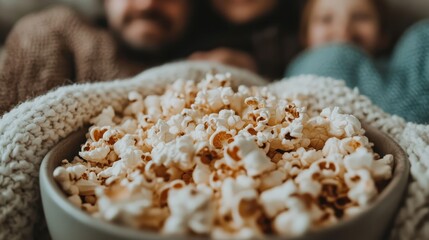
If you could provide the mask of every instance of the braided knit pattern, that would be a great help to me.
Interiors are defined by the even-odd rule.
[[[46,153],[56,145],[60,140],[81,127],[108,105],[112,105],[115,110],[121,111],[127,100],[128,92],[132,90],[140,91],[143,95],[161,93],[165,85],[179,78],[197,80],[202,79],[206,73],[214,70],[218,72],[230,72],[234,80],[233,84],[258,85],[267,84],[264,80],[248,72],[212,63],[188,63],[171,64],[148,70],[131,79],[101,83],[85,84],[62,87],[38,98],[22,104],[3,116],[0,121],[0,239],[29,239],[32,235],[33,227],[39,215],[40,206],[38,184],[38,171],[40,163]],[[286,81],[282,81],[269,85],[269,90],[297,97],[311,106],[310,112],[330,106],[339,106],[346,112],[353,114],[363,121],[382,130],[398,141],[410,157],[412,178],[406,194],[406,200],[397,217],[394,230],[391,235],[391,239],[428,239],[429,235],[425,220],[428,216],[429,173],[427,170],[429,166],[429,127],[407,123],[402,118],[385,113],[379,108],[372,104],[368,98],[360,95],[358,91],[347,88],[342,81],[312,76],[300,76]]]

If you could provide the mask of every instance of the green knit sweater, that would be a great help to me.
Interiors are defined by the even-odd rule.
[[[337,44],[307,51],[298,57],[289,67],[286,72],[287,77],[304,74],[313,74],[323,76],[331,77],[344,80],[349,87],[357,87],[362,94],[366,95],[376,104],[382,108],[387,112],[398,115],[409,121],[420,123],[429,123],[429,19],[415,25],[406,32],[396,47],[390,59],[382,65],[380,60],[373,60],[358,48],[348,45],[343,45]]]

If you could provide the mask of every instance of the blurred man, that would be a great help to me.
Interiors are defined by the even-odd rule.
[[[179,57],[176,51],[180,46],[185,37],[189,23],[192,9],[191,0],[104,0],[107,28],[96,27],[87,22],[78,14],[70,9],[63,7],[57,7],[35,14],[27,16],[18,22],[10,34],[5,45],[5,55],[0,67],[0,116],[15,105],[20,102],[44,93],[53,88],[71,83],[111,80],[117,78],[129,77],[151,66]]]

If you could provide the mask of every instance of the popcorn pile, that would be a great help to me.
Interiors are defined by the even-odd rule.
[[[231,86],[231,76],[226,74],[209,75],[201,82],[178,80],[167,88],[163,95],[142,96],[136,92],[129,93],[129,105],[119,114],[109,107],[92,120],[86,142],[79,153],[72,161],[63,160],[53,173],[56,180],[72,202],[97,218],[136,228],[153,230],[165,234],[188,234],[210,236],[214,238],[257,238],[267,234],[294,236],[300,235],[310,230],[333,224],[358,213],[374,200],[380,190],[379,185],[392,177],[393,155],[381,157],[374,152],[357,118],[340,112],[338,108],[327,108],[314,116],[309,116],[299,102],[277,96],[269,92],[267,88],[239,86],[236,92]]]

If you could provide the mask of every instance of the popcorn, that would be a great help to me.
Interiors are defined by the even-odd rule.
[[[320,173],[320,169],[318,168],[313,167],[305,170],[300,174],[297,176],[295,180],[299,187],[301,193],[306,193],[316,199],[321,193],[322,189],[322,184],[320,183],[320,179],[322,176]]]
[[[124,136],[124,132],[122,130],[114,128],[115,129],[111,129],[107,128],[107,131],[104,132],[102,136],[102,139],[105,143],[109,145],[113,145],[120,139]]]
[[[113,221],[120,222],[130,225],[135,224],[135,219],[139,217],[139,215],[143,214],[145,209],[151,207],[152,203],[152,192],[145,188],[131,189],[125,186],[117,184],[107,189],[97,188],[95,192],[97,199],[98,206],[99,210],[96,215],[98,217],[109,221]]]
[[[209,233],[213,224],[213,208],[211,204],[211,194],[206,191],[199,191],[191,186],[188,186],[177,189],[171,189],[168,198],[168,204],[172,215],[166,220],[162,232],[168,234],[182,234],[191,231],[200,234]]]
[[[318,127],[310,127],[306,129],[302,130],[305,135],[310,141],[309,146],[317,150],[323,149],[324,146],[326,141],[330,138],[328,134],[328,130],[326,128],[316,126]]]
[[[374,183],[373,178],[372,180],[369,170],[362,169],[354,172],[347,173],[345,177],[347,185],[350,187],[350,191],[348,192],[348,196],[352,201],[357,202],[361,206],[366,206],[377,194],[377,190]]]
[[[146,110],[146,114],[155,118],[158,118],[162,113],[161,104],[161,100],[159,96],[154,95],[150,95],[146,97],[144,101],[144,107]]]
[[[78,207],[81,207],[82,203],[82,201],[80,197],[78,196],[80,195],[75,194],[77,195],[72,195],[68,197],[69,201],[73,204]]]
[[[322,188],[320,196],[323,200],[324,201],[328,203],[334,203],[339,199],[344,197],[343,194],[345,194],[347,190],[347,189],[344,183],[336,178],[324,178],[320,180],[320,184],[322,185]]]
[[[310,166],[319,169],[319,173],[325,178],[334,178],[338,176],[341,176],[343,172],[343,170],[340,164],[334,159],[328,159],[324,158],[315,162]]]
[[[392,155],[388,154],[389,155],[385,155],[382,159],[374,160],[372,164],[371,169],[372,177],[373,177],[375,181],[383,180],[387,180],[391,178],[392,177],[393,165],[394,161]]]
[[[311,224],[311,220],[309,215],[302,212],[298,210],[291,209],[291,210],[283,212],[276,217],[274,221],[274,228],[277,233],[282,235],[291,236],[297,236],[301,235],[306,232],[310,228]]]
[[[256,176],[261,174],[273,168],[275,164],[272,162],[270,160],[261,149],[259,149],[254,141],[243,139],[245,138],[238,137],[226,148],[225,155],[225,159],[227,164],[232,168],[236,168],[242,166],[247,172],[248,176]]]
[[[83,151],[79,152],[79,156],[88,161],[93,162],[102,162],[104,161],[111,150],[109,146],[104,144],[101,142],[93,142],[89,144],[88,148],[86,144],[84,146]]]
[[[373,155],[365,148],[359,148],[353,153],[349,155],[344,158],[344,164],[348,171],[350,171],[362,169],[370,169],[372,164],[373,164]]]
[[[292,180],[288,180],[283,184],[262,192],[260,198],[261,203],[264,208],[266,214],[270,217],[274,217],[280,212],[287,208],[286,202],[290,196],[298,191],[296,184]]]
[[[263,174],[260,179],[261,179],[260,190],[265,190],[282,184],[283,182],[287,177],[287,172],[283,169],[280,169],[276,170]]]
[[[235,129],[239,130],[243,128],[246,124],[241,118],[241,117],[235,114],[235,111],[231,110],[228,110],[224,109],[219,112],[219,119],[225,121],[224,127],[228,128],[229,129]]]
[[[180,189],[186,186],[186,184],[183,180],[179,179],[175,179],[165,184],[158,190],[156,190],[157,197],[159,202],[158,204],[160,207],[164,207],[168,205],[168,201],[169,193],[171,189]]]
[[[221,97],[223,89],[221,88],[216,88],[214,89],[202,91],[198,93],[195,99],[195,103],[193,103],[197,106],[204,106],[204,109],[206,109],[206,111],[214,112],[218,112],[224,105],[224,104]]]
[[[170,133],[170,126],[165,122],[161,120],[158,121],[158,122],[147,131],[147,136],[146,143],[151,146],[153,147],[159,144],[160,143],[167,143],[173,140],[175,136],[174,135]]]
[[[143,214],[137,218],[135,222],[136,228],[153,229],[161,229],[165,221],[168,217],[169,213],[167,208],[149,207],[150,208],[146,208]]]
[[[76,195],[79,193],[79,189],[74,185],[72,185],[72,184],[69,173],[67,171],[64,167],[57,167],[54,171],[53,175],[55,180],[60,183],[61,187],[67,194],[72,195]]]
[[[120,129],[124,132],[129,134],[133,133],[137,130],[138,126],[138,124],[136,120],[134,119],[126,119],[120,124],[119,129]]]
[[[335,107],[334,109],[326,108],[321,112],[320,116],[326,118],[329,122],[329,135],[340,138],[345,137],[350,137],[359,134],[363,134],[364,132],[358,119],[352,115],[344,114],[340,113],[339,107]]]
[[[106,108],[101,111],[103,112],[96,117],[90,120],[90,123],[94,124],[94,126],[114,126],[115,124],[113,121],[113,119],[115,115],[114,109],[110,106]]]
[[[79,179],[76,183],[75,185],[78,187],[79,193],[81,195],[85,196],[90,195],[94,195],[95,193],[95,189],[99,184],[98,182],[94,181],[87,180],[83,179]]]
[[[190,170],[194,167],[195,163],[193,159],[194,152],[193,141],[191,137],[187,136],[182,136],[166,144],[162,143],[156,145],[154,149],[152,150],[153,162],[159,165],[163,165],[167,167],[174,166],[184,171]]]
[[[178,79],[169,87],[167,87],[167,91],[171,91],[172,92],[181,98],[184,99],[185,103],[186,106],[190,106],[191,104],[194,100],[197,94],[198,90],[193,81],[190,80],[186,81],[182,79]]]
[[[185,108],[186,104],[186,103],[185,99],[181,98],[180,96],[176,96],[176,94],[172,93],[170,94],[166,94],[161,100],[161,104],[162,114],[165,115],[173,115],[178,114]]]
[[[89,134],[92,141],[97,142],[101,139],[103,138],[104,133],[108,131],[109,129],[109,127],[100,127],[94,126],[89,129]]]
[[[197,88],[201,90],[208,90],[217,88],[222,87],[229,87],[231,83],[231,75],[230,73],[222,74],[212,74],[208,73],[210,74],[206,74],[205,79],[202,81],[198,83]]]
[[[295,177],[299,174],[301,173],[303,167],[301,162],[298,157],[299,155],[295,153],[292,153],[293,158],[289,159],[286,157],[285,156],[289,155],[289,153],[285,153],[283,156],[283,159],[286,159],[278,162],[277,165],[279,168],[283,168],[291,177]]]
[[[316,161],[322,158],[323,156],[323,155],[322,151],[317,151],[313,149],[309,150],[308,151],[301,147],[302,148],[297,149],[297,153],[299,154],[302,166],[306,167],[311,165]]]
[[[226,145],[234,139],[232,139],[233,135],[232,134],[226,131],[222,130],[218,130],[211,135],[209,141],[211,146],[217,149],[219,149],[223,148],[224,145]]]
[[[188,116],[184,116],[181,114],[177,114],[170,118],[167,122],[169,126],[169,132],[174,135],[179,136],[192,132],[193,129],[195,129],[195,123],[192,118]]]
[[[369,144],[369,140],[364,136],[353,136],[355,137],[350,137],[342,139],[341,142],[340,146],[344,155],[345,155],[344,151],[345,152],[350,154],[354,152],[361,147],[369,148],[372,146]]]
[[[128,98],[131,103],[125,108],[124,113],[126,115],[134,115],[136,116],[144,111],[144,107],[143,97],[137,92],[133,91],[129,93]]]
[[[127,134],[123,137],[113,145],[114,150],[117,155],[121,158],[122,158],[126,157],[129,153],[130,151],[135,150],[139,150],[139,149],[135,147],[136,142],[135,138],[131,135],[129,134]]]
[[[335,137],[331,137],[333,138],[328,138],[323,147],[322,152],[325,157],[337,154],[343,155],[343,156],[347,154],[347,150],[345,149],[344,149],[342,140],[339,139]]]
[[[142,155],[143,157],[143,152],[136,147],[135,144],[136,142],[133,136],[129,134],[127,134],[113,145],[114,150],[120,159],[114,162],[111,167],[105,169],[99,173],[99,176],[105,178],[113,176],[119,177],[123,175],[128,171],[132,170],[138,166],[143,163]]]
[[[222,193],[220,211],[221,214],[225,214],[229,212],[234,208],[234,204],[236,204],[237,198],[240,198],[240,195],[246,195],[249,199],[251,196],[256,197],[257,193],[255,189],[258,184],[254,179],[246,176],[241,175],[234,179],[230,177],[224,179],[222,185],[222,189],[221,191]]]
[[[242,161],[244,162],[244,167],[246,170],[248,175],[253,177],[261,174],[269,170],[272,170],[275,166],[275,164],[267,157],[263,151],[258,149],[258,150],[253,151],[246,155]]]
[[[146,96],[134,91],[128,94],[129,102],[122,112],[116,112],[109,106],[91,120],[86,142],[82,146],[78,156],[71,161],[63,160],[53,173],[54,178],[72,203],[95,217],[134,228],[151,230],[167,235],[194,235],[225,239],[248,239],[263,238],[265,234],[276,234],[291,237],[302,235],[310,230],[329,226],[359,213],[377,197],[379,181],[389,180],[392,176],[393,155],[380,156],[375,153],[357,118],[351,115],[341,113],[339,108],[326,108],[318,113],[319,106],[305,105],[307,95],[284,96],[272,92],[267,88],[240,86],[236,89],[231,87],[233,77],[229,74],[208,74],[201,83],[180,79],[167,86],[163,94]]]
[[[149,182],[149,183],[156,184],[158,181],[163,182],[168,181],[172,181],[178,179],[180,179],[183,174],[183,171],[175,167],[166,168],[164,165],[157,165],[154,161],[150,161],[144,165],[144,169],[138,168],[137,168],[142,174]]]
[[[210,176],[211,172],[209,166],[205,164],[201,163],[197,163],[197,164],[192,174],[193,182],[194,180],[195,184],[208,184],[210,180]]]

